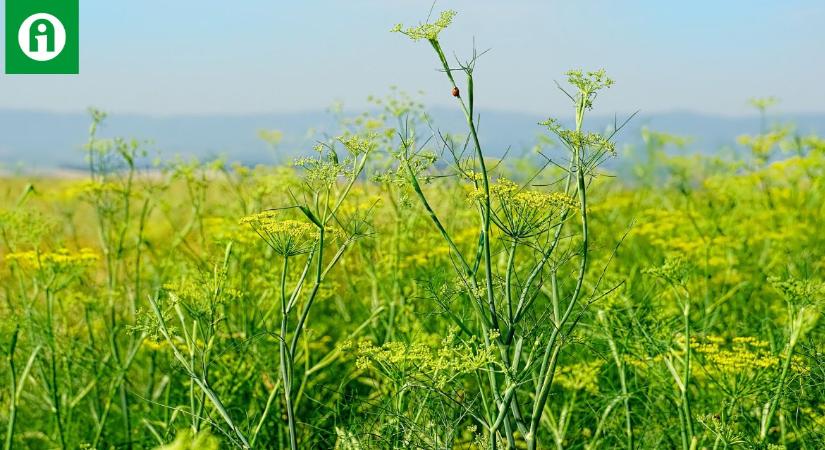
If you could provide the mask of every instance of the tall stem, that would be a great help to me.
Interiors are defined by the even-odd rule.
[[[9,348],[8,357],[10,378],[9,399],[9,420],[7,426],[7,430],[4,448],[4,450],[11,450],[12,448],[14,431],[15,427],[17,407],[16,393],[17,391],[17,382],[15,369],[14,356],[19,333],[19,329],[14,330]]]
[[[626,377],[626,365],[620,355],[614,338],[610,329],[610,324],[603,311],[600,311],[598,316],[604,327],[608,343],[612,356],[617,367],[622,394],[625,413],[625,430],[628,450],[633,450],[634,446],[634,435],[632,425],[632,420],[630,405],[630,399]]]
[[[791,335],[786,350],[785,358],[783,361],[782,370],[775,389],[775,393],[767,405],[766,411],[764,413],[760,429],[760,433],[759,437],[762,442],[766,439],[769,427],[777,408],[779,402],[783,394],[785,382],[789,371],[795,346],[799,335],[799,330],[801,326],[801,312],[798,312],[798,317],[792,321],[792,325]]]
[[[508,345],[501,333],[495,299],[490,237],[491,209],[490,188],[489,177],[484,156],[473,117],[474,101],[474,90],[472,68],[464,68],[467,78],[467,96],[468,100],[466,104],[459,93],[455,95],[463,111],[472,139],[481,174],[484,197],[482,203],[482,247],[485,270],[485,286],[489,318],[485,320],[482,315],[482,322],[487,322],[492,330],[498,331],[498,336],[495,340],[503,359],[507,359]],[[431,39],[430,42],[437,54],[444,70],[453,88],[453,92],[459,92],[450,68],[439,42],[435,39]],[[511,400],[503,404],[497,385],[494,372],[490,371],[490,382],[494,397],[500,408],[506,409]],[[508,443],[514,445],[513,431],[510,426],[510,418],[505,418],[504,422]],[[495,446],[495,436],[491,434],[491,445]],[[489,341],[485,334],[485,339],[490,347]],[[517,407],[513,410],[517,415]],[[471,275],[475,284],[474,274]],[[520,423],[519,417],[515,419]]]
[[[489,177],[480,142],[473,118],[473,84],[472,71],[467,68],[466,72],[468,81],[468,98],[469,106],[464,102],[460,95],[456,96],[464,114],[473,142],[480,169],[484,194],[482,205],[482,241],[485,270],[485,281],[486,293],[490,315],[490,322],[493,329],[499,330],[493,287],[493,281],[490,240],[491,207]],[[449,79],[454,89],[457,87],[447,60],[437,40],[429,40],[436,52]]]
[[[286,289],[286,281],[288,270],[288,264],[289,256],[284,254],[281,279],[281,336],[279,340],[280,364],[280,372],[284,387],[285,408],[287,413],[290,445],[291,450],[297,450],[297,441],[293,407],[292,402],[292,373],[292,355],[288,355],[286,341],[287,337],[288,319],[288,315]]]
[[[685,358],[682,395],[682,402],[684,410],[688,441],[693,443],[694,433],[689,394],[689,386],[691,371],[690,320],[689,316],[690,310],[690,299],[685,299],[684,314],[685,340]]]
[[[580,296],[587,267],[589,248],[586,186],[584,176],[584,148],[580,146],[575,146],[573,157],[575,164],[576,177],[580,206],[581,230],[582,239],[581,248],[581,258],[575,287],[565,312],[554,328],[546,347],[539,375],[533,409],[533,415],[528,436],[528,449],[533,450],[537,448],[537,437],[538,427],[544,407],[547,401],[562,343],[557,341]],[[576,134],[581,132],[584,114],[589,93],[581,91],[577,105],[576,116]]]
[[[49,287],[46,287],[46,294],[47,323],[50,351],[50,361],[51,390],[56,422],[61,445],[63,449],[67,448],[62,421],[62,413],[60,399],[56,352],[57,348],[53,322],[54,318],[54,295]]]

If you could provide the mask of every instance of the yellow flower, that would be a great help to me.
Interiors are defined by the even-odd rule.
[[[404,29],[402,24],[397,24],[390,32],[398,32],[403,34],[415,41],[423,39],[433,41],[437,40],[439,33],[449,26],[457,13],[452,10],[447,10],[442,12],[437,20],[433,23],[424,23],[417,26]]]
[[[576,208],[577,201],[562,192],[545,192],[521,189],[516,183],[502,177],[489,187],[491,195],[496,201],[494,220],[504,233],[512,237],[523,238],[535,235],[546,230],[551,224],[551,219],[556,213],[565,209]],[[484,199],[484,192],[480,189],[475,189],[468,194],[468,198],[473,201],[480,201]]]
[[[255,237],[248,230],[241,226],[237,222],[227,218],[219,217],[208,217],[203,219],[203,227],[206,234],[208,236],[216,242],[222,242],[231,241],[243,244],[249,244],[255,242]]]
[[[604,363],[600,359],[581,363],[577,363],[567,366],[561,367],[556,375],[556,382],[563,387],[570,390],[582,390],[594,395],[598,394],[598,377],[601,369]]]
[[[377,136],[371,133],[366,136],[348,135],[341,136],[337,138],[352,155],[357,156],[368,153],[375,149],[378,146],[375,140]]]
[[[284,256],[292,256],[309,252],[314,246],[319,237],[318,227],[308,223],[294,220],[279,220],[278,215],[275,211],[265,211],[241,219],[241,223],[250,225],[271,248],[277,253]]]
[[[752,371],[778,368],[780,361],[780,357],[771,353],[766,342],[751,336],[734,337],[728,346],[725,339],[717,336],[708,336],[703,339],[691,342],[691,349],[703,358],[707,368],[721,373],[733,375]],[[794,370],[801,371],[804,367],[799,361]]]
[[[93,266],[100,258],[99,254],[88,248],[83,248],[76,252],[72,252],[64,248],[51,252],[27,251],[10,253],[6,255],[6,260],[10,262],[16,262],[19,266],[29,269],[51,269],[57,271],[72,268],[85,268]]]

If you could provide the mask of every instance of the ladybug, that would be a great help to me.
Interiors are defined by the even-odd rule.
[[[460,92],[458,87],[454,86],[452,89],[451,94],[452,92],[452,96],[456,97],[460,97]]]

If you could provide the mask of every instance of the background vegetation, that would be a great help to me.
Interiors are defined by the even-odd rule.
[[[691,146],[687,139],[645,129],[632,174],[602,167],[614,156],[623,121],[603,132],[588,131],[586,119],[598,92],[614,85],[604,72],[570,71],[559,95],[570,100],[575,122],[569,130],[553,119],[537,124],[548,132],[529,160],[487,159],[477,137],[483,131],[474,110],[473,76],[478,55],[454,62],[437,39],[454,15],[448,11],[429,24],[394,29],[431,48],[445,77],[445,95],[452,95],[468,121],[465,130],[438,130],[415,100],[401,93],[375,101],[375,111],[342,120],[340,136],[321,140],[314,153],[291,166],[250,168],[221,161],[179,161],[146,167],[141,142],[99,136],[105,114],[93,110],[87,150],[88,175],[80,179],[4,178],[0,195],[1,280],[0,337],[6,363],[0,366],[6,384],[0,395],[5,448],[612,448],[822,448],[825,443],[825,360],[820,312],[825,297],[823,227],[825,140],[762,120],[762,133],[737,138],[751,154],[739,159],[669,156],[668,148]],[[770,100],[753,102],[763,115]],[[277,134],[261,136],[278,146]]]

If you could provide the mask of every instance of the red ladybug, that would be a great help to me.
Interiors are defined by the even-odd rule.
[[[459,88],[454,86],[452,89],[451,94],[452,92],[452,96],[457,97],[461,96],[460,95],[460,93]]]

